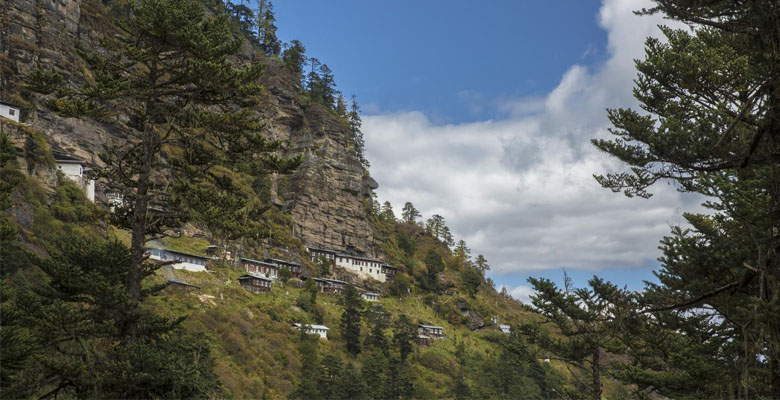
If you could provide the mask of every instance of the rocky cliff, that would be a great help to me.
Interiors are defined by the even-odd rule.
[[[267,67],[262,82],[266,89],[265,99],[259,110],[266,119],[268,136],[283,142],[283,156],[304,155],[304,163],[293,175],[273,177],[271,191],[274,203],[292,215],[294,223],[293,233],[308,245],[351,251],[376,256],[366,205],[377,185],[362,167],[353,150],[354,145],[345,122],[319,104],[301,104],[299,83],[284,67],[278,59],[260,54],[247,43],[242,52],[247,61],[263,63]],[[23,149],[27,134],[33,131],[42,133],[52,150],[74,155],[99,165],[97,155],[103,143],[113,138],[121,140],[121,134],[109,126],[87,119],[64,118],[46,110],[36,101],[36,97],[24,91],[22,83],[30,70],[37,67],[61,72],[68,81],[77,83],[92,73],[78,55],[77,48],[96,49],[100,36],[107,31],[110,23],[107,9],[97,0],[0,0],[0,100],[21,105],[27,108],[27,122],[30,129],[7,129],[19,147]]]

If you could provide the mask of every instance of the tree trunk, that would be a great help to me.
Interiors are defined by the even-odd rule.
[[[154,150],[156,145],[153,141],[155,134],[152,127],[148,125],[143,134],[141,171],[136,184],[136,197],[133,212],[131,244],[131,258],[130,269],[126,281],[126,289],[131,302],[137,304],[141,298],[142,265],[144,260],[144,246],[146,242],[146,232],[149,197],[148,193],[151,179],[152,167],[152,160],[155,154]],[[126,320],[122,329],[123,336],[129,341],[133,341],[136,334],[137,322],[131,318]]]
[[[593,351],[592,358],[592,382],[593,400],[601,400],[601,395],[600,368],[600,349],[597,345]]]

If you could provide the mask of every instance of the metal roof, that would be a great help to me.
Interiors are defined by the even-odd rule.
[[[433,326],[429,325],[419,324],[418,326],[423,328],[436,329],[441,329],[443,330],[444,328],[440,326]]]
[[[288,261],[279,259],[271,258],[266,258],[266,261],[269,262],[281,264],[287,264],[295,266],[299,266],[302,265],[296,262]]]
[[[155,249],[159,250],[163,250],[170,253],[174,253],[198,258],[205,260],[209,260],[207,256],[198,255],[169,249],[167,249],[169,248],[148,246],[144,248],[146,250]]]
[[[241,257],[240,260],[249,262],[259,264],[270,266],[278,268],[279,266],[276,264],[270,263],[263,261],[253,259],[245,258]]]
[[[248,273],[238,278],[239,280],[253,278],[267,281],[271,281],[273,280],[269,278],[259,274],[252,273]]]
[[[312,324],[307,324],[295,323],[294,325],[299,328],[306,325],[307,329],[318,329],[329,330],[328,326]]]

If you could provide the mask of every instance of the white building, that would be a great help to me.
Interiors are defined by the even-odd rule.
[[[294,326],[299,329],[305,327],[306,333],[311,334],[316,334],[320,336],[320,338],[327,339],[327,333],[329,328],[323,325],[315,325],[295,323]]]
[[[362,293],[361,296],[364,299],[368,301],[374,302],[379,301],[380,295],[376,293]]]
[[[20,120],[21,109],[18,107],[10,104],[4,103],[0,103],[0,117],[8,119],[18,123]]]
[[[499,324],[499,328],[503,334],[511,334],[511,327],[510,325],[502,324],[500,326]]]
[[[55,160],[58,170],[62,172],[65,177],[79,185],[87,198],[94,203],[95,200],[95,181],[84,174],[89,170],[85,168],[86,162],[80,159],[63,155],[55,155]]]
[[[311,255],[312,262],[316,262],[321,256],[328,260],[334,265],[347,269],[356,273],[363,278],[371,278],[381,282],[385,282],[392,281],[392,277],[395,272],[395,268],[384,263],[383,261],[370,258],[345,254],[330,250],[314,248],[308,248]]]
[[[161,248],[145,248],[145,255],[148,255],[150,260],[163,261],[175,261],[175,263],[171,266],[176,269],[182,269],[195,272],[203,272],[207,270],[206,265],[208,261],[207,257]]]

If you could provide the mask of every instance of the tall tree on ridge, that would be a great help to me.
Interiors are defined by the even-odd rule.
[[[613,125],[614,140],[593,140],[597,147],[626,163],[631,171],[595,177],[603,186],[630,196],[650,197],[649,187],[660,180],[672,180],[684,191],[704,194],[712,199],[705,204],[715,215],[685,215],[694,229],[674,231],[664,246],[681,259],[669,259],[661,273],[662,285],[655,288],[654,298],[647,298],[649,310],[677,310],[682,319],[706,307],[712,309],[734,334],[733,338],[754,352],[750,359],[763,358],[769,375],[769,390],[758,395],[780,398],[780,290],[780,23],[780,4],[773,1],[748,1],[715,0],[698,2],[683,0],[654,0],[655,5],[641,14],[661,14],[690,25],[692,30],[662,29],[667,41],[650,38],[646,40],[646,58],[636,63],[639,74],[634,93],[646,115],[630,109],[609,110],[608,115]],[[746,243],[750,250],[740,255],[722,249],[711,241],[723,233],[730,235],[732,243]],[[745,331],[752,339],[741,339]]]
[[[406,202],[402,210],[402,219],[405,223],[409,223],[414,224],[421,215],[419,211],[415,208],[411,202]]]
[[[356,99],[356,95],[353,94],[348,116],[351,135],[354,142],[354,150],[356,158],[360,161],[364,168],[369,168],[370,164],[366,158],[365,159],[364,150],[365,144],[362,131],[362,120],[360,116],[360,109]]]
[[[279,55],[281,50],[281,43],[276,34],[277,28],[275,24],[276,19],[274,14],[272,1],[268,0],[259,0],[257,15],[258,21],[258,32],[257,39],[260,47],[268,56],[275,55]]]
[[[103,43],[106,52],[86,55],[96,77],[78,88],[60,88],[50,105],[63,114],[95,116],[112,123],[125,133],[127,139],[106,145],[101,158],[107,164],[101,172],[111,187],[123,195],[125,203],[116,222],[131,231],[131,269],[127,276],[127,289],[132,302],[140,299],[145,258],[144,245],[148,239],[177,228],[191,218],[192,197],[200,186],[227,189],[231,177],[220,170],[240,170],[260,174],[265,170],[285,171],[294,168],[301,160],[281,160],[268,154],[278,148],[278,143],[266,141],[260,133],[261,123],[247,107],[256,105],[262,89],[257,82],[262,70],[260,65],[237,67],[229,59],[240,47],[241,39],[232,34],[227,14],[207,19],[201,4],[186,0],[142,0],[131,2],[131,17],[117,21],[119,29],[116,35],[107,35]],[[127,336],[133,337],[136,326],[128,326]],[[42,87],[41,82],[31,82],[31,87]]]

